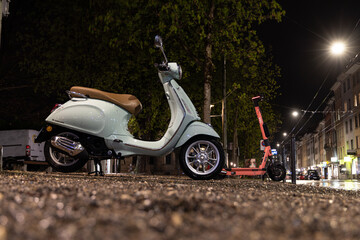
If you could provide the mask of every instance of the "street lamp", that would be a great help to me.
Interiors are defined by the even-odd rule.
[[[330,52],[334,55],[341,55],[345,52],[346,48],[344,42],[338,41],[336,42],[334,42],[330,47]]]
[[[293,117],[298,117],[299,116],[299,112],[297,111],[293,111],[292,114]]]
[[[286,131],[285,133],[284,131],[283,136],[286,137],[287,135]]]

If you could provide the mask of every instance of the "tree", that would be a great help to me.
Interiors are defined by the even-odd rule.
[[[259,140],[262,139],[258,121],[254,110],[254,106],[251,98],[260,95],[265,99],[260,104],[262,114],[263,118],[269,129],[270,133],[275,132],[276,127],[279,125],[279,116],[273,111],[271,103],[278,95],[277,91],[279,87],[276,83],[275,79],[280,76],[280,70],[278,66],[274,65],[271,57],[264,54],[258,59],[261,66],[255,71],[251,70],[252,74],[240,73],[235,69],[230,69],[231,76],[230,79],[233,79],[233,91],[236,91],[227,97],[229,103],[228,108],[229,110],[228,115],[230,120],[229,123],[229,135],[232,136],[233,148],[232,156],[233,158],[233,162],[236,162],[235,151],[239,146],[242,160],[256,157],[260,160],[262,154],[259,150]]]
[[[219,60],[225,55],[229,59],[233,61],[234,65],[238,67],[255,69],[258,65],[258,56],[264,52],[264,48],[261,42],[257,38],[255,27],[266,20],[273,19],[280,21],[281,17],[284,13],[279,4],[275,1],[259,0],[261,1],[245,0],[239,1],[231,0],[194,1],[183,0],[176,0],[162,6],[159,17],[159,27],[162,31],[166,32],[166,36],[178,39],[180,45],[179,50],[184,49],[187,55],[191,57],[189,64],[193,66],[196,65],[197,70],[203,72],[203,87],[204,91],[203,110],[203,120],[209,124],[210,120],[211,86],[215,69],[214,61]],[[185,54],[183,50],[181,54]]]
[[[145,110],[135,119],[131,120],[133,130],[135,135],[143,139],[157,139],[164,131],[169,115],[162,88],[158,81],[156,70],[153,66],[156,58],[161,55],[153,48],[153,41],[155,33],[146,31],[146,26],[141,26],[140,21],[144,20],[147,11],[137,11],[142,6],[134,4],[130,1],[119,1],[111,2],[79,0],[71,1],[61,0],[54,4],[46,1],[32,0],[32,6],[36,11],[24,13],[26,20],[18,39],[22,43],[22,52],[23,60],[21,64],[22,69],[30,75],[35,86],[35,90],[40,94],[55,96],[59,99],[64,100],[66,96],[64,92],[74,85],[97,88],[106,91],[121,93],[129,93],[138,97],[142,103]],[[133,21],[129,21],[130,12],[139,12]]]

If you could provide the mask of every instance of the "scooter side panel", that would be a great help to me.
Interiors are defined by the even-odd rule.
[[[119,136],[113,135],[106,139],[107,145],[112,147],[116,152],[121,152],[122,156],[138,155],[161,156],[172,152],[175,148],[176,143],[177,143],[189,124],[194,121],[200,119],[197,114],[196,110],[192,103],[182,88],[174,80],[170,82],[167,82],[163,85],[169,105],[171,113],[171,119],[167,130],[163,137],[158,141],[143,141],[127,136]]]
[[[74,98],[67,102],[50,114],[46,120],[46,122],[52,123],[56,125],[104,138],[112,134],[124,135],[128,135],[127,128],[127,123],[131,115],[126,111],[114,104],[105,101],[94,99],[78,99]]]
[[[185,144],[188,140],[195,136],[200,135],[206,135],[210,137],[219,138],[221,138],[220,137],[212,127],[202,122],[196,121],[197,122],[192,122],[186,129],[180,138],[176,145],[176,148],[180,147]]]

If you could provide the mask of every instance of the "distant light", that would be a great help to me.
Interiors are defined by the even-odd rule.
[[[287,136],[287,133],[285,132],[284,131],[283,136]]]
[[[280,144],[278,142],[276,146],[279,147],[280,147]]]
[[[293,118],[294,117],[298,117],[299,113],[300,112],[294,111],[292,113]]]
[[[210,106],[210,109],[214,107],[214,105],[212,103]]]
[[[345,44],[342,42],[336,42],[332,44],[330,49],[332,54],[336,55],[340,55],[344,53],[345,51]]]

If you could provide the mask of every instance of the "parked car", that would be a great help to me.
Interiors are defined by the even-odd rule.
[[[297,175],[297,179],[300,180],[305,180],[305,175],[302,173],[301,173]]]
[[[320,180],[320,176],[318,172],[315,170],[308,170],[307,174],[306,175],[306,179],[309,180]]]

